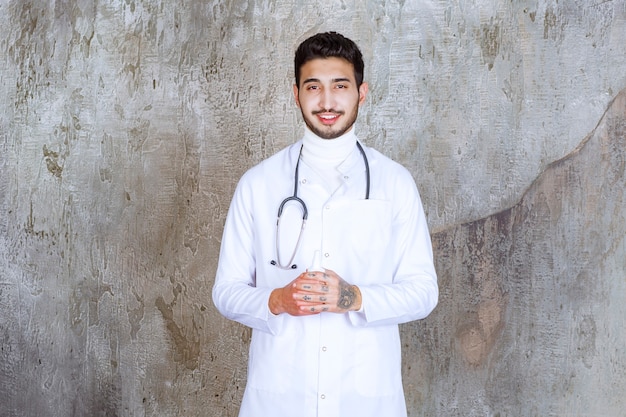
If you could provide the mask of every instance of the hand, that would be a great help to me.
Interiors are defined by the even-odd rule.
[[[270,311],[276,315],[284,312],[294,316],[299,316],[317,314],[324,312],[343,313],[361,308],[361,293],[357,286],[349,284],[332,270],[327,270],[323,272],[306,272],[300,275],[285,287],[276,289],[272,292],[269,302]]]
[[[268,303],[270,311],[274,314],[288,313],[293,316],[303,316],[317,314],[321,311],[312,311],[306,308],[309,303],[304,299],[308,296],[306,292],[300,292],[300,289],[317,284],[317,280],[309,279],[304,272],[284,287],[274,289],[271,293]]]

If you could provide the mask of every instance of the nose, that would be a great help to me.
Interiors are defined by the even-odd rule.
[[[334,108],[335,101],[334,96],[332,93],[332,89],[330,88],[324,88],[321,93],[319,97],[320,98],[319,105],[321,108],[328,111]]]

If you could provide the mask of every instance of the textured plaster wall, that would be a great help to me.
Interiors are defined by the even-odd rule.
[[[626,1],[489,0],[411,1],[176,1],[0,0],[0,416],[235,416],[246,379],[248,328],[226,321],[213,309],[210,294],[224,219],[236,181],[245,169],[298,138],[303,129],[291,95],[293,49],[307,36],[322,30],[338,30],[358,41],[366,57],[370,96],[359,118],[358,131],[363,140],[407,166],[418,181],[431,227],[441,286],[441,303],[429,319],[402,326],[405,387],[410,416],[622,416],[626,407],[626,262],[624,193],[626,158]]]

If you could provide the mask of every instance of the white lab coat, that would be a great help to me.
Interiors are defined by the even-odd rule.
[[[293,195],[295,166],[302,143],[298,141],[244,173],[236,189],[226,221],[213,295],[214,304],[222,314],[253,329],[249,355],[248,379],[239,417],[406,417],[406,409],[401,378],[401,357],[398,324],[426,317],[437,304],[438,290],[430,238],[420,198],[413,179],[405,168],[371,148],[365,148],[371,171],[370,200],[364,200],[366,181],[364,162],[357,147],[339,168],[344,176],[344,184],[331,195],[313,170],[304,163],[300,162],[298,194],[308,206],[308,221],[295,259],[296,269],[284,271],[271,264],[276,258],[275,238],[277,209],[284,198]],[[304,317],[271,314],[268,308],[269,295],[274,288],[283,287],[310,266],[315,250],[322,251],[322,267],[336,271],[347,282],[358,285],[362,295],[362,310],[342,315],[330,313]],[[291,255],[300,225],[298,217],[285,215],[281,227],[282,262],[286,262]],[[299,209],[292,207],[288,210],[299,215]]]

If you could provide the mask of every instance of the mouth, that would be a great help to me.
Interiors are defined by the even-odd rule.
[[[340,112],[316,112],[318,113],[314,113],[317,117],[320,122],[325,125],[331,125],[335,123],[340,117],[343,114]]]

